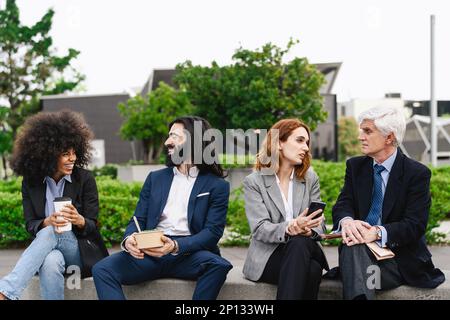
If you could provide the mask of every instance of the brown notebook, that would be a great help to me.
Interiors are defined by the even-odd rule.
[[[382,260],[392,258],[395,256],[394,252],[393,252],[388,248],[383,248],[374,242],[370,242],[372,243],[366,243],[366,244],[369,248],[376,258],[378,260]]]
[[[332,233],[330,234],[320,234],[320,237],[323,239],[321,240],[326,240],[340,238],[342,237],[341,233]]]

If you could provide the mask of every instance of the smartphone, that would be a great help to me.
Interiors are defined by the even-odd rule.
[[[326,206],[326,203],[317,201],[312,201],[309,207],[309,209],[306,215],[307,216],[320,209],[322,209],[322,215],[324,212],[324,210]]]

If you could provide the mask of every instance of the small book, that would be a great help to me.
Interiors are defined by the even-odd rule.
[[[341,233],[331,233],[329,234],[319,234],[319,235],[323,241],[324,240],[335,239],[340,238],[342,237]]]
[[[395,256],[394,252],[393,252],[388,248],[383,248],[374,242],[370,242],[372,243],[365,243],[374,255],[377,260],[383,260],[387,259],[392,258]]]

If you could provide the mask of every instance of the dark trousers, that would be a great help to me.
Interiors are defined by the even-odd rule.
[[[294,236],[285,244],[280,244],[272,254],[267,263],[262,276],[259,281],[278,285],[277,296],[277,300],[317,300],[323,269],[326,265],[326,260],[323,252],[315,241],[303,236]]]
[[[156,258],[145,255],[143,260],[137,259],[125,252],[120,252],[112,255],[102,260],[95,265],[92,271],[98,297],[101,300],[123,300],[125,297],[122,289],[122,285],[132,285],[161,278],[176,278],[193,280],[197,280],[196,286],[193,296],[193,300],[212,300],[216,299],[225,280],[228,272],[232,269],[232,265],[225,259],[209,251],[198,251],[188,255],[180,255],[174,256],[169,254],[160,258]]]
[[[377,261],[368,247],[364,244],[350,246],[342,245],[339,249],[339,266],[343,284],[343,298],[347,300],[354,299],[375,299],[375,294],[376,290],[386,290],[393,289],[405,283],[398,269],[398,266],[394,258]]]

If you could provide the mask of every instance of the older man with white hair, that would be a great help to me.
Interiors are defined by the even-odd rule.
[[[334,229],[342,232],[343,243],[339,249],[339,265],[343,286],[343,299],[375,299],[375,290],[388,290],[404,284],[418,287],[435,288],[445,280],[444,274],[433,265],[430,253],[426,246],[425,235],[431,201],[430,192],[430,182],[431,172],[426,166],[405,156],[398,147],[401,143],[405,132],[405,119],[400,109],[391,107],[375,107],[364,112],[359,116],[360,130],[359,138],[363,155],[347,160],[344,186],[333,208],[333,217]],[[395,258],[378,261],[365,244],[375,242],[381,247],[387,247],[395,253]]]

